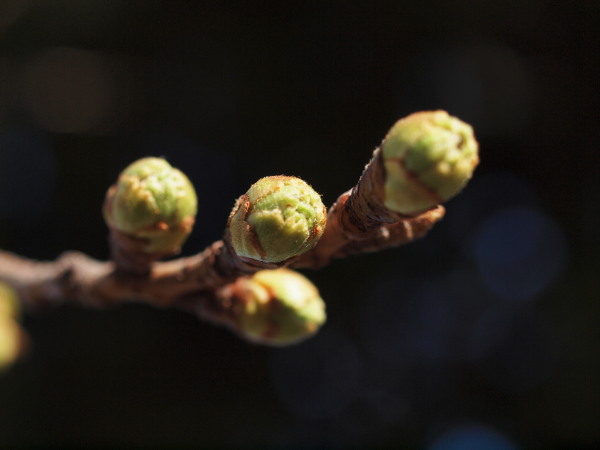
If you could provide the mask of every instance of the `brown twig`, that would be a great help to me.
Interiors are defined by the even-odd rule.
[[[375,150],[373,158],[366,167],[357,185],[348,193],[342,194],[328,212],[328,223],[324,235],[315,247],[307,253],[278,264],[266,263],[238,257],[232,249],[227,231],[222,241],[217,241],[197,255],[153,264],[150,271],[122,270],[124,265],[97,261],[79,252],[67,252],[52,262],[38,262],[0,251],[0,280],[7,282],[17,290],[25,307],[32,309],[69,302],[89,307],[104,307],[132,301],[142,302],[159,307],[175,307],[191,310],[209,320],[223,323],[227,317],[227,308],[231,308],[227,286],[239,277],[249,275],[259,270],[289,266],[299,268],[320,268],[335,258],[341,258],[356,253],[376,251],[406,243],[424,235],[444,214],[444,208],[440,206],[413,216],[404,216],[389,210],[383,206],[383,185],[385,174],[379,150]],[[113,253],[113,257],[129,257],[121,255]],[[136,259],[130,257],[127,264]]]
[[[445,214],[444,206],[439,205],[426,211],[409,216],[391,211],[384,206],[384,190],[385,172],[380,149],[376,149],[372,159],[366,166],[356,186],[351,190],[341,195],[328,212],[327,226],[324,234],[315,247],[295,260],[291,266],[299,268],[319,268],[326,265],[334,258],[341,258],[354,254],[379,251],[408,243],[425,235]]]

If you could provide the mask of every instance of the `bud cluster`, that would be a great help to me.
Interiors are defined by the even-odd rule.
[[[147,157],[130,164],[121,174],[116,184],[108,191],[104,207],[104,216],[108,226],[128,236],[145,242],[145,251],[150,254],[165,255],[177,253],[192,230],[197,210],[197,199],[195,191],[189,179],[180,171],[161,158]]]
[[[305,252],[314,246],[322,236],[326,223],[326,209],[317,193],[301,179],[287,176],[273,176],[263,178],[252,185],[245,195],[239,198],[230,215],[228,223],[232,246],[238,256],[271,263],[281,262]]]
[[[381,146],[382,156],[386,175],[384,205],[391,210],[406,214],[417,213],[449,200],[461,191],[471,177],[479,161],[478,154],[478,144],[474,136],[471,126],[443,111],[426,111],[413,114],[400,120],[390,129]]]
[[[326,320],[325,305],[317,289],[307,278],[296,272],[286,269],[260,271],[250,277],[241,278],[236,282],[234,298],[240,303],[234,319],[236,330],[247,339],[262,344],[280,346],[296,343],[313,335]]]

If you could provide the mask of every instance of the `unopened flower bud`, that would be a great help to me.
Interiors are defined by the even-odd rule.
[[[280,262],[305,252],[315,245],[323,233],[326,223],[326,209],[317,193],[301,179],[287,176],[272,176],[261,179],[250,187],[247,193],[238,199],[229,217],[228,226],[231,236],[231,243],[238,256],[274,263]]]
[[[0,282],[0,317],[9,317],[14,319],[19,317],[20,313],[20,310],[16,292],[8,285],[5,283]]]
[[[296,272],[286,269],[260,271],[249,278],[240,279],[239,294],[241,301],[241,309],[236,319],[238,331],[247,339],[263,344],[284,346],[298,342],[314,334],[326,320],[325,305],[317,289],[307,278]]]
[[[386,175],[384,205],[394,211],[407,214],[423,211],[447,200],[459,193],[466,184],[478,163],[478,144],[474,136],[471,126],[443,111],[427,111],[413,114],[397,122],[391,129],[382,144],[381,149]]]
[[[0,316],[0,371],[6,368],[18,358],[23,347],[23,341],[24,335],[16,321],[10,317],[4,316]]]
[[[197,210],[197,197],[192,184],[186,176],[163,159],[150,157],[141,159],[133,163],[122,172],[116,184],[108,191],[104,209],[105,219],[108,225],[127,235],[147,241],[145,249],[148,253],[167,254],[177,253],[192,230]]]

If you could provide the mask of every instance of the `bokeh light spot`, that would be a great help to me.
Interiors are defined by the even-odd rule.
[[[498,212],[481,223],[472,240],[472,253],[482,278],[490,290],[499,297],[506,300],[531,300],[547,287],[564,269],[567,256],[567,244],[562,230],[554,220],[538,210],[527,207],[509,207]]]
[[[510,439],[497,431],[482,425],[470,425],[468,426],[460,426],[450,430],[437,439],[429,448],[429,450],[518,450],[519,447]]]
[[[462,245],[467,238],[471,236],[480,222],[496,212],[507,207],[521,206],[534,207],[539,204],[539,198],[536,190],[530,182],[510,172],[497,172],[477,174],[469,183],[464,191],[450,202],[447,209],[445,220],[452,237]]]

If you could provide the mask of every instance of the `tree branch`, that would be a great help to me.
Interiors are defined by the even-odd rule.
[[[33,310],[66,302],[89,307],[106,307],[125,302],[142,302],[158,307],[176,307],[193,311],[208,320],[222,322],[231,304],[227,286],[239,277],[249,275],[261,270],[288,266],[298,268],[319,268],[327,264],[334,258],[341,258],[356,253],[377,251],[407,243],[424,235],[444,215],[444,207],[438,206],[415,216],[405,216],[389,210],[383,206],[383,186],[385,174],[380,151],[376,150],[372,159],[366,167],[357,185],[349,192],[342,194],[328,212],[328,222],[324,235],[313,249],[304,254],[280,263],[267,263],[239,257],[232,248],[227,230],[223,239],[212,244],[199,254],[166,262],[153,263],[150,271],[125,271],[113,262],[100,262],[78,252],[67,252],[52,262],[37,262],[5,252],[0,252],[0,280],[7,282],[17,290],[25,307]]]

